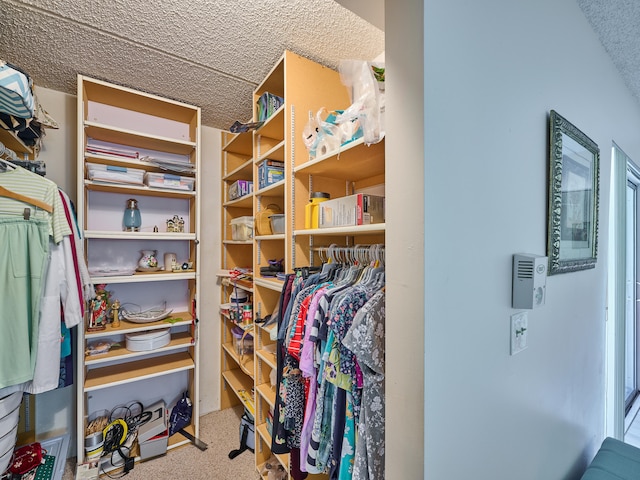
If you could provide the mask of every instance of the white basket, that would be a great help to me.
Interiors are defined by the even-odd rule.
[[[20,406],[23,396],[22,392],[16,392],[0,399],[0,473],[4,472],[9,466],[15,446],[20,410]]]

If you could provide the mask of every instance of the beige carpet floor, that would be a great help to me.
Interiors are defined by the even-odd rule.
[[[253,480],[262,478],[256,471],[254,454],[247,450],[232,460],[228,459],[228,453],[239,447],[239,423],[242,412],[242,406],[208,414],[200,418],[200,439],[208,445],[207,450],[202,451],[191,444],[171,450],[166,455],[143,462],[137,462],[133,470],[124,477],[128,480],[154,480],[177,479],[202,480]],[[75,476],[75,459],[70,459],[67,463],[63,480],[73,480]],[[109,478],[104,475],[100,478]]]

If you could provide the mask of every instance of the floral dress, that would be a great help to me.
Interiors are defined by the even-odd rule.
[[[361,410],[358,425],[358,434],[353,472],[353,480],[373,480],[384,479],[385,437],[385,381],[384,374],[385,352],[384,348],[385,336],[385,292],[381,289],[357,312],[350,329],[341,343],[355,354],[363,375],[363,383]]]

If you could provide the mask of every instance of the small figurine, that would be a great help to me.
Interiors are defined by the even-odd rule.
[[[108,320],[107,316],[109,307],[110,292],[106,291],[106,284],[98,284],[96,287],[96,295],[89,303],[89,322],[87,327],[89,331],[104,330]]]
[[[180,233],[184,233],[184,226],[185,222],[183,218],[178,216],[179,215],[174,215],[172,219],[167,219],[166,224],[167,232]]]
[[[119,301],[119,300],[116,299],[112,304],[111,308],[112,308],[113,319],[111,324],[112,328],[116,328],[120,326],[119,314],[119,310],[121,305]]]

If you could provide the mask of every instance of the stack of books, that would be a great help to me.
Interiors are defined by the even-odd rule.
[[[275,111],[276,111],[285,103],[283,98],[268,92],[266,92],[260,96],[257,103],[257,111],[258,121],[264,121],[271,117]]]

